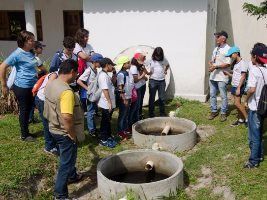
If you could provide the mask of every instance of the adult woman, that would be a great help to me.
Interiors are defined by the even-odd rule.
[[[91,54],[95,52],[90,44],[88,44],[89,36],[89,31],[85,29],[81,28],[82,29],[78,29],[75,35],[76,44],[73,52],[78,58],[78,70],[79,76],[82,75],[86,68],[87,68],[88,62],[90,62]],[[87,108],[86,103],[87,94],[86,96],[87,91],[83,88],[81,88],[80,91],[80,97],[83,107],[83,108],[86,113]]]
[[[35,42],[33,33],[24,30],[19,33],[17,40],[18,47],[0,66],[0,75],[2,90],[3,95],[6,97],[8,93],[8,90],[6,82],[6,71],[7,67],[12,66],[16,68],[17,73],[12,88],[18,101],[19,109],[19,120],[21,131],[21,139],[24,141],[34,141],[33,135],[29,133],[28,125],[29,119],[29,114],[33,104],[34,100],[32,93],[32,89],[37,80],[37,75],[36,68],[38,64],[34,54],[32,50],[34,47]]]

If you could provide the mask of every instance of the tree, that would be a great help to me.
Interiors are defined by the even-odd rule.
[[[266,18],[267,14],[267,0],[266,0],[262,2],[261,2],[259,6],[253,5],[255,4],[245,3],[243,5],[243,10],[249,14],[253,16],[257,16],[257,20],[261,18]]]

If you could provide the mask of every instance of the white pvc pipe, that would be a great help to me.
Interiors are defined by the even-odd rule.
[[[154,165],[153,161],[147,161],[146,165],[145,166],[145,170],[150,171],[153,169]]]
[[[171,128],[169,125],[166,125],[163,130],[161,134],[164,135],[162,134],[168,135],[169,132]]]

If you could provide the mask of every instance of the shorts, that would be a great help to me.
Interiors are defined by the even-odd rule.
[[[233,86],[232,86],[231,90],[231,94],[238,97],[242,97],[243,93],[244,95],[245,88],[243,85],[240,90],[240,95],[236,95],[236,93],[237,87]]]

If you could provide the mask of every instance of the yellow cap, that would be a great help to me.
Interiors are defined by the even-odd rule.
[[[121,56],[117,59],[116,66],[117,70],[121,70],[122,66],[126,63],[130,61],[130,60],[128,56]]]

